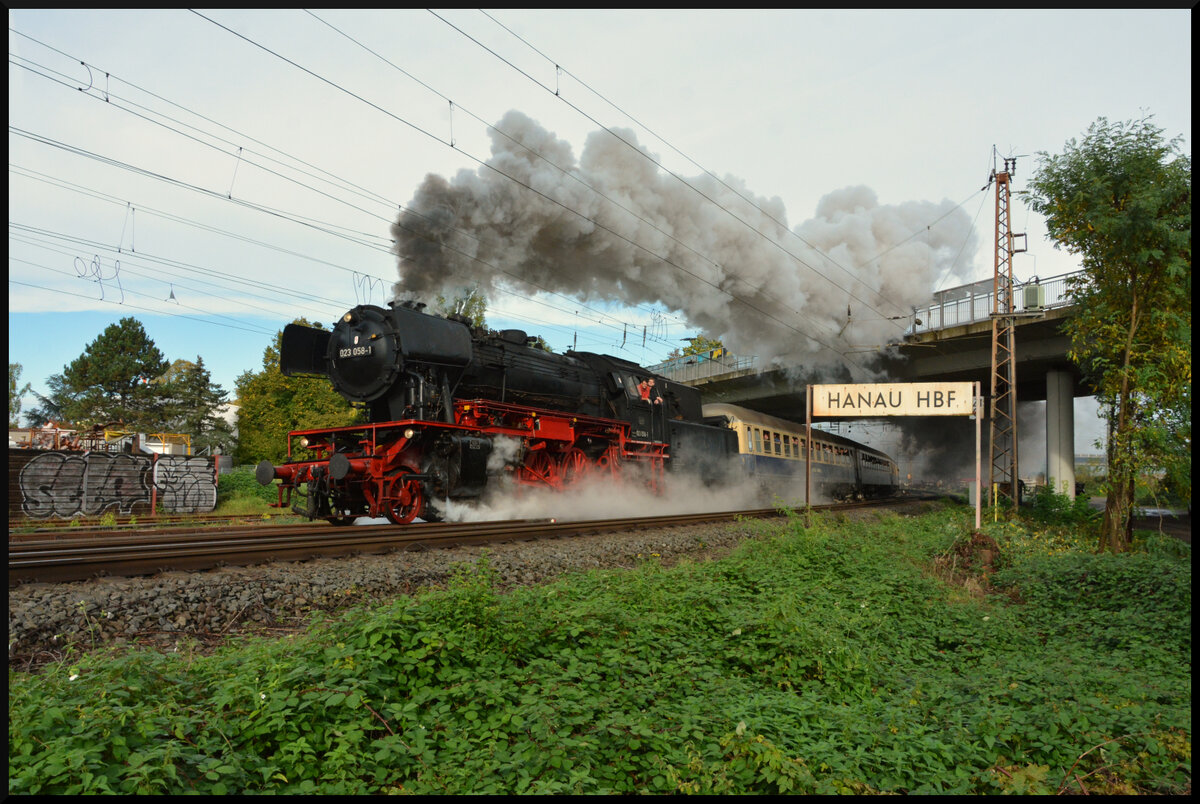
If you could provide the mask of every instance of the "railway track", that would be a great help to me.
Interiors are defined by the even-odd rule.
[[[390,524],[336,528],[323,524],[244,526],[225,528],[174,528],[133,533],[82,535],[64,539],[60,531],[41,539],[9,540],[9,586],[35,582],[69,582],[104,576],[146,575],[167,571],[195,571],[224,566],[239,566],[277,561],[301,561],[316,558],[440,548],[495,542],[567,537],[597,533],[731,521],[740,517],[759,518],[783,516],[778,508],[762,508],[736,511],[584,521],[522,520],[415,524],[399,528]],[[884,501],[813,506],[813,511],[832,511],[913,501],[913,496]]]
[[[226,527],[260,525],[299,519],[290,510],[263,514],[195,514],[147,516],[126,516],[114,517],[107,521],[101,516],[82,517],[71,520],[45,520],[9,519],[9,541],[33,541],[49,539],[75,539],[89,537],[108,537],[120,532],[145,533],[147,529],[159,531],[205,527]]]

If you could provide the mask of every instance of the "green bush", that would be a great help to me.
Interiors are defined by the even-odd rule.
[[[277,501],[277,482],[267,487],[259,484],[252,469],[239,468],[232,471],[218,475],[217,501],[218,505],[238,497],[247,497],[273,503]]]
[[[1072,498],[1064,492],[1057,492],[1049,485],[1037,487],[1032,493],[1027,515],[1036,522],[1052,525],[1069,525],[1086,526],[1098,524],[1102,517],[1102,512],[1094,510],[1090,507],[1089,498],[1081,493]]]

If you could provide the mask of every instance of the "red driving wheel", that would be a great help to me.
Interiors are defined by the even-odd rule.
[[[555,487],[560,484],[560,478],[557,466],[545,450],[537,450],[527,454],[524,464],[523,479],[527,482]]]
[[[591,463],[584,452],[577,448],[572,448],[564,454],[562,461],[562,472],[564,485],[570,485],[583,479],[590,473]]]
[[[420,515],[424,507],[424,495],[420,481],[408,478],[408,473],[402,473],[390,481],[384,501],[384,513],[388,520],[395,524],[409,524]]]

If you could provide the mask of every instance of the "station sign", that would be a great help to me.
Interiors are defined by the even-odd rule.
[[[818,385],[811,386],[811,416],[844,417],[928,416],[933,415],[958,416],[974,414],[974,382],[931,382],[927,383],[897,383]]]

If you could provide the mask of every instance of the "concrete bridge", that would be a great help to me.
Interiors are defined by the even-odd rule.
[[[1018,402],[1046,400],[1047,476],[1074,489],[1074,397],[1094,394],[1067,355],[1070,340],[1058,331],[1062,322],[1070,313],[1071,304],[1066,293],[1066,282],[1077,272],[1019,285],[1014,295],[1015,313],[1016,396]],[[992,279],[937,292],[929,303],[915,310],[906,334],[889,354],[881,354],[874,363],[893,382],[979,381],[985,398],[991,391]],[[699,388],[704,402],[720,402],[736,404],[802,423],[805,416],[805,388],[806,384],[854,382],[848,371],[841,378],[806,371],[801,367],[763,367],[755,357],[724,354],[679,357],[647,368],[663,376]]]

